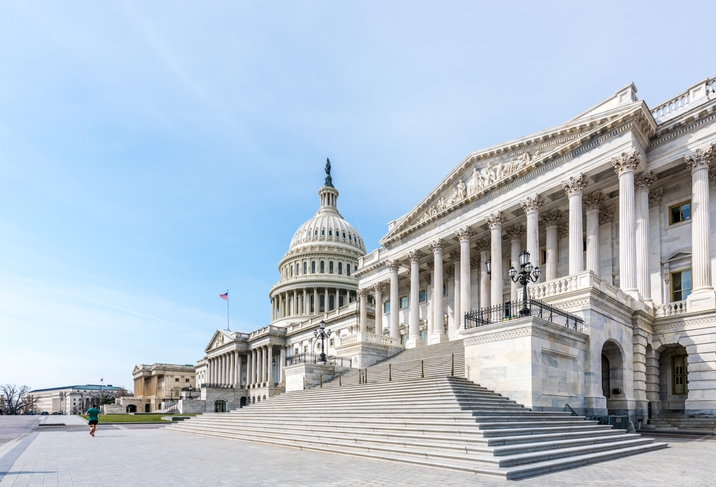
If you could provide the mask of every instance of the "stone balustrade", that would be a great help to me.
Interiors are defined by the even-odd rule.
[[[584,272],[562,277],[534,285],[528,288],[529,298],[537,300],[545,300],[552,297],[575,291],[591,288],[595,288],[610,297],[630,307],[634,306],[634,299],[615,286],[614,286],[590,271],[582,271]],[[519,299],[522,299],[521,290],[518,292]]]
[[[691,87],[684,92],[668,100],[652,109],[652,116],[657,123],[663,123],[679,115],[685,111],[700,105],[716,97],[716,78],[709,78]]]
[[[379,335],[367,332],[357,332],[343,337],[341,341],[341,345],[349,345],[361,342],[364,343],[371,343],[381,345],[396,347],[400,346],[400,340],[389,336]]]
[[[688,312],[687,301],[685,300],[655,306],[655,315],[657,318],[662,317],[676,316],[684,314]]]

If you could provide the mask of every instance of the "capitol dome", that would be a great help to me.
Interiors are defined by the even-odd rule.
[[[326,166],[326,177],[324,186],[319,189],[320,206],[317,212],[312,218],[300,225],[291,240],[288,251],[279,264],[280,280],[271,288],[270,295],[272,306],[272,326],[286,326],[347,305],[356,301],[358,279],[353,275],[357,269],[358,259],[365,254],[365,244],[355,228],[343,219],[337,208],[337,200],[339,193],[333,186],[330,174],[330,161]]]

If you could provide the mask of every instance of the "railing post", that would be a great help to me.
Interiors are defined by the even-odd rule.
[[[392,381],[392,364],[389,363],[389,370],[388,368],[389,374],[389,382]]]
[[[421,378],[424,378],[424,360],[421,360]]]
[[[451,377],[454,377],[455,362],[454,359],[454,353],[452,353],[451,366]]]
[[[320,388],[322,388],[323,380],[323,376],[324,375],[320,374]]]
[[[367,367],[366,369],[365,367],[364,372],[365,370],[364,383],[367,383],[368,379]]]
[[[362,384],[362,369],[359,369],[358,374],[358,384]]]
[[[338,377],[339,379],[339,387],[342,386],[342,382],[341,379],[342,375],[340,373]]]

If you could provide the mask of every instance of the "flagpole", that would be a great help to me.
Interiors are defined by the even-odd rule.
[[[227,290],[227,331],[230,331],[229,320],[229,302],[230,297],[229,294],[229,290]]]

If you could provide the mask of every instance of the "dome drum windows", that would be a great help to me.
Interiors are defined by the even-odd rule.
[[[339,262],[338,265],[338,274],[341,275],[342,275],[342,267],[343,267],[342,263]]]
[[[320,261],[320,273],[325,273],[325,263],[324,261]]]
[[[311,273],[314,274],[316,273],[316,262],[314,261],[312,261],[311,266]]]
[[[330,261],[329,264],[329,273],[332,274],[333,274],[334,268],[333,261]]]

